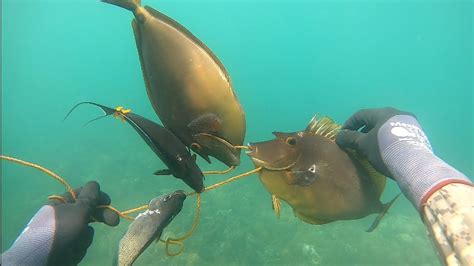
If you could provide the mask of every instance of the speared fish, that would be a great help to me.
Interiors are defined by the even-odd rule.
[[[386,177],[375,171],[368,161],[361,158],[354,153],[348,153],[341,149],[335,142],[335,137],[341,127],[326,117],[319,119],[315,116],[305,130],[291,133],[273,132],[277,139],[250,144],[251,149],[248,153],[256,166],[264,168],[260,173],[260,180],[271,194],[275,212],[279,217],[279,199],[285,200],[293,209],[295,216],[310,224],[323,224],[339,220],[347,220],[358,219],[374,213],[379,214],[375,221],[367,231],[373,231],[388,209],[399,195],[386,204],[381,203],[380,198],[386,184]]]
[[[196,156],[191,154],[185,145],[172,133],[164,127],[128,110],[119,107],[115,109],[99,104],[92,102],[82,102],[77,104],[70,110],[65,119],[79,106],[83,104],[90,104],[99,107],[104,111],[104,115],[88,122],[88,124],[101,118],[111,115],[115,116],[130,124],[154,152],[164,163],[169,169],[159,170],[154,173],[156,175],[172,175],[177,178],[182,180],[189,186],[197,192],[202,192],[204,188],[203,179],[204,177],[202,172],[196,163]]]
[[[118,251],[118,265],[131,265],[155,239],[158,240],[161,236],[164,229],[174,218],[181,210],[186,196],[183,191],[177,191],[151,200],[146,211],[139,214],[129,226],[127,231],[120,241]]]
[[[233,147],[242,145],[246,129],[245,122],[245,115],[233,90],[229,75],[223,65],[208,47],[184,27],[169,17],[148,6],[141,6],[140,0],[101,0],[104,2],[119,6],[132,11],[135,17],[132,22],[136,43],[148,96],[155,111],[163,123],[167,127],[189,147],[209,162],[209,154],[229,166],[236,166],[240,164],[240,150]]]

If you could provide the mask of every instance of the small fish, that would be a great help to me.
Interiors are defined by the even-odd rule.
[[[210,49],[189,31],[177,22],[149,6],[141,6],[141,0],[101,0],[132,11],[135,17],[132,21],[132,25],[147,92],[150,102],[165,127],[171,130],[183,143],[209,162],[209,155],[230,166],[236,166],[240,164],[240,150],[233,147],[242,145],[246,130],[245,115],[233,89],[228,72],[223,65]]]
[[[183,191],[176,191],[176,192],[152,199],[148,206],[148,210],[139,214],[129,226],[127,231],[120,241],[118,251],[118,265],[131,265],[155,239],[159,239],[164,229],[174,218],[181,210],[186,196]]]
[[[335,143],[335,137],[340,127],[330,119],[326,117],[319,119],[315,117],[310,123],[305,130],[291,133],[275,133],[276,139],[250,144],[251,150],[247,153],[257,167],[263,167],[260,176],[261,181],[271,194],[274,207],[278,217],[279,199],[286,201],[293,209],[295,215],[303,221],[313,224],[323,224],[338,220],[345,220],[358,219],[374,213],[380,214],[368,231],[374,230],[388,209],[398,196],[386,204],[380,203],[380,197],[385,187],[386,177],[375,171],[367,161],[343,150]]]
[[[88,124],[99,119],[110,115],[114,115],[127,122],[134,128],[153,151],[164,163],[170,169],[158,170],[154,174],[158,175],[172,175],[177,178],[182,180],[189,186],[197,192],[202,192],[204,188],[203,179],[204,177],[202,172],[196,163],[196,158],[176,136],[164,127],[130,111],[122,108],[113,109],[106,106],[91,102],[81,102],[76,105],[70,110],[65,119],[69,116],[74,109],[83,104],[89,104],[94,105],[102,109],[105,113],[105,115],[92,120],[87,123]]]

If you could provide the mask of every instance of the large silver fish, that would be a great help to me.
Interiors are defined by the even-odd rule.
[[[223,65],[207,46],[184,27],[172,19],[148,6],[142,7],[139,0],[101,0],[116,5],[132,11],[135,17],[132,23],[143,74],[148,95],[154,109],[165,126],[181,139],[185,144],[209,162],[209,155],[230,166],[240,165],[240,150],[233,147],[242,145],[246,131],[245,115],[233,90],[229,75]]]
[[[152,199],[149,204],[149,208],[144,212],[139,214],[129,226],[127,231],[120,241],[118,253],[118,265],[131,265],[139,256],[155,239],[159,239],[164,229],[181,210],[186,196],[183,191],[176,191],[176,192]]]

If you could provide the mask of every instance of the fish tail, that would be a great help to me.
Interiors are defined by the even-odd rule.
[[[124,8],[133,12],[137,9],[137,7],[141,6],[141,0],[100,0],[103,2],[111,4]]]
[[[387,203],[383,204],[383,206],[382,210],[376,218],[372,224],[369,229],[366,230],[366,232],[371,232],[377,227],[381,220],[385,215],[388,211],[388,210],[396,200],[401,194],[400,192],[399,194],[392,199],[392,200]]]

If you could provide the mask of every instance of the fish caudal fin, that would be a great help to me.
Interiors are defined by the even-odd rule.
[[[136,8],[140,6],[141,4],[141,0],[100,0],[103,2],[111,4],[124,8],[133,12],[137,9]]]
[[[385,204],[383,204],[383,208],[370,227],[370,228],[367,229],[366,232],[371,232],[377,227],[381,220],[385,215],[388,211],[388,210],[393,204],[396,200],[401,194],[400,192],[398,195],[394,197],[391,201]]]

